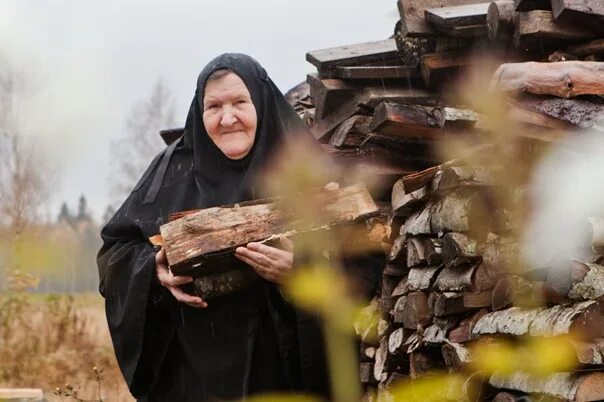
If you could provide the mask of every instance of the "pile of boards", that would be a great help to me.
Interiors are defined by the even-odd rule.
[[[604,64],[598,62],[604,55],[604,23],[604,2],[596,0],[500,0],[489,2],[474,0],[398,0],[400,18],[390,39],[310,51],[305,58],[317,68],[317,73],[309,74],[306,81],[290,91],[287,97],[328,151],[341,161],[367,169],[378,176],[389,177],[415,172],[447,160],[438,151],[438,144],[460,132],[476,134],[479,140],[491,129],[481,116],[486,111],[459,98],[450,96],[468,71],[479,68],[487,71],[492,78],[490,82],[484,82],[484,89],[499,88],[505,95],[506,113],[523,127],[521,135],[547,142],[559,141],[561,132],[596,127],[604,115],[604,79]],[[502,60],[506,63],[491,64],[486,60]]]
[[[469,381],[463,395],[451,396],[473,400],[604,400],[604,268],[599,233],[602,220],[586,217],[586,247],[593,253],[588,260],[569,260],[566,269],[554,271],[546,269],[519,270],[520,239],[495,209],[492,202],[502,166],[448,161],[437,151],[445,139],[470,133],[479,145],[489,141],[488,111],[449,96],[469,70],[478,67],[487,69],[489,80],[483,83],[485,91],[497,89],[504,94],[505,116],[521,128],[513,137],[525,139],[524,147],[547,147],[584,129],[601,130],[604,109],[604,11],[604,1],[594,0],[398,0],[400,18],[390,39],[312,51],[306,57],[318,70],[286,95],[325,149],[341,161],[386,178],[381,200],[390,202],[391,247],[380,293],[365,310],[369,318],[376,312],[382,318],[358,333],[362,339],[360,376],[368,391],[378,391],[378,399],[388,401],[390,387],[402,379],[418,379],[440,371],[468,374]],[[475,375],[472,363],[472,346],[480,341],[506,340],[520,343],[526,338],[549,338],[572,334],[576,360],[575,369],[538,378],[529,373]],[[484,62],[489,57],[501,61],[494,65]]]

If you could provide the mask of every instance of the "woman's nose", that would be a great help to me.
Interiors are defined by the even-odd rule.
[[[229,127],[235,124],[236,120],[237,120],[232,110],[228,107],[226,107],[223,111],[223,112],[220,124],[225,127]]]

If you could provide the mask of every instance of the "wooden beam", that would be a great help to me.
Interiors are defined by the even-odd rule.
[[[597,36],[592,30],[587,27],[581,25],[567,24],[555,21],[551,11],[539,10],[533,10],[535,11],[521,12],[517,13],[517,20],[515,25],[514,40],[514,45],[527,47],[534,46],[560,46],[560,41],[575,42],[592,39]]]
[[[276,238],[314,230],[325,225],[336,224],[377,213],[378,209],[364,185],[355,185],[332,191],[321,191],[308,196],[309,200],[323,206],[325,214],[316,222],[296,222],[284,207],[281,200],[277,203],[264,200],[261,204],[207,208],[184,216],[161,226],[160,229],[168,262],[173,273],[177,275],[208,274],[225,269],[217,262],[225,258],[231,258],[235,248],[253,241],[265,241]]]
[[[426,9],[432,9],[445,6],[455,6],[467,4],[472,4],[476,2],[476,0],[447,0],[446,2],[441,0],[398,0],[397,4],[399,11],[402,31],[404,36],[431,36],[435,34],[434,31],[425,20],[424,13]]]
[[[579,22],[581,18],[594,17],[601,20],[604,19],[604,3],[600,0],[551,0],[551,4],[554,17],[556,20],[561,19],[572,19],[574,16]]]
[[[591,128],[598,125],[598,122],[604,119],[604,100],[596,97],[566,99],[553,96],[542,96],[529,94],[525,94],[510,101],[515,107],[541,115],[542,123],[551,128],[563,130],[571,130],[577,128]],[[524,122],[530,122],[525,119]]]
[[[487,1],[483,3],[462,5],[458,6],[453,6],[425,9],[425,19],[438,27],[447,28],[452,28],[477,25],[486,25],[486,17],[489,4]]]
[[[472,63],[466,52],[460,51],[452,51],[450,52],[444,52],[429,54],[422,56],[420,68],[421,76],[425,86],[430,89],[437,89],[446,84],[453,84],[458,75],[459,71],[464,67]]]
[[[358,79],[398,79],[411,81],[418,80],[420,76],[418,68],[413,66],[337,66],[330,76],[336,78],[353,80]]]
[[[315,66],[319,71],[328,70],[342,65],[349,66],[362,65],[369,62],[382,61],[397,58],[398,52],[394,39],[387,39],[385,40],[368,42],[341,46],[310,51],[306,55],[306,60]]]
[[[308,74],[307,79],[310,89],[310,95],[313,101],[315,108],[314,119],[321,119],[335,110],[344,102],[352,97],[355,91],[355,87],[346,82],[339,79],[320,79],[317,74]]]

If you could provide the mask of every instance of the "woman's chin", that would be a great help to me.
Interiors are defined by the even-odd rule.
[[[232,147],[233,148],[229,147],[222,149],[222,151],[228,159],[236,160],[243,159],[249,152],[250,148]]]

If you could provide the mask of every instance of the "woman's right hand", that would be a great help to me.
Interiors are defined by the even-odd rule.
[[[193,278],[189,276],[174,276],[168,268],[168,264],[166,256],[165,249],[162,249],[155,254],[155,267],[157,279],[161,285],[168,289],[177,301],[184,303],[192,307],[201,308],[207,307],[207,303],[197,296],[194,296],[184,292],[180,286],[192,282]]]

